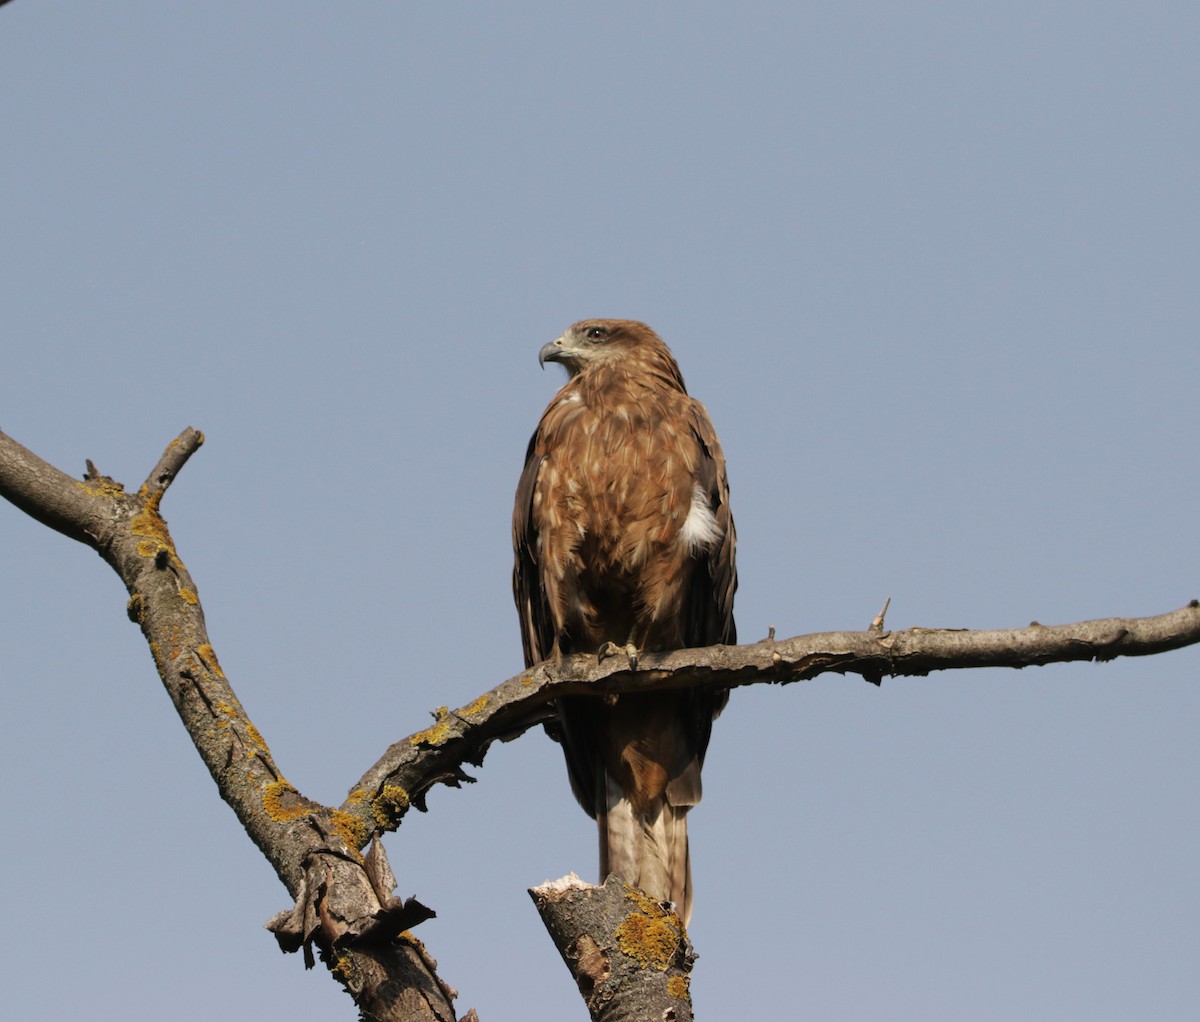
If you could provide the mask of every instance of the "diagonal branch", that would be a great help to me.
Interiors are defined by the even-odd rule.
[[[395,882],[380,846],[364,857],[359,851],[369,840],[351,816],[304,798],[284,777],[261,734],[247,717],[209,642],[197,589],[178,554],[158,505],[173,479],[204,438],[190,427],[172,442],[136,494],[89,466],[83,481],[73,480],[0,432],[0,494],[39,521],[95,549],[120,576],[129,590],[128,614],[143,630],[163,683],[222,796],[297,901],[296,908],[277,917],[270,924],[285,951],[305,947],[307,963],[312,964],[312,943],[367,1016],[383,1020],[406,1019],[446,1022],[454,1018],[452,990],[437,977],[435,966],[419,942],[402,931],[432,914],[413,899],[403,903],[391,895]]]

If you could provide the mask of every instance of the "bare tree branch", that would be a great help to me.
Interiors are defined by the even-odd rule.
[[[1052,627],[1034,623],[1023,629],[988,631],[916,628],[892,632],[870,627],[866,631],[818,633],[777,641],[770,637],[752,645],[711,647],[640,655],[636,672],[620,657],[573,656],[556,665],[549,661],[504,682],[455,711],[440,707],[431,726],[392,745],[351,791],[341,810],[359,817],[367,834],[393,828],[411,804],[423,809],[423,796],[434,783],[457,784],[467,779],[461,764],[480,764],[492,740],[506,740],[551,717],[550,700],[564,695],[601,694],[687,686],[729,688],[759,683],[789,684],[830,672],[859,675],[877,685],[884,676],[911,676],[958,668],[1001,667],[1019,668],[1047,663],[1150,655],[1200,642],[1200,603],[1194,600],[1181,609],[1154,617],[1100,619]]]
[[[276,917],[270,924],[285,951],[305,947],[307,964],[312,964],[312,944],[368,1017],[383,1020],[454,1020],[453,992],[436,974],[435,965],[419,942],[402,931],[432,914],[414,901],[401,902],[391,895],[395,882],[380,846],[364,858],[359,851],[369,840],[354,817],[304,798],[286,779],[237,698],[208,639],[197,589],[176,550],[158,505],[171,481],[204,439],[199,432],[188,428],[169,447],[135,495],[90,465],[82,482],[71,479],[0,432],[0,494],[41,522],[97,550],[123,580],[130,594],[127,613],[143,630],[162,681],[220,793],[297,902],[297,907]]]

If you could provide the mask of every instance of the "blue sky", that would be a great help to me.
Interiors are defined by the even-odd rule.
[[[537,349],[577,318],[639,317],[663,334],[722,435],[739,533],[738,627],[743,639],[866,626],[889,595],[891,626],[1006,627],[1168,611],[1199,595],[1196,452],[1200,245],[1194,4],[505,4],[16,2],[0,10],[1,428],[64,470],[81,474],[84,460],[135,486],[184,425],[208,437],[163,504],[226,672],[290,780],[310,797],[336,803],[390,742],[423,728],[435,706],[463,704],[522,666],[509,586],[511,501],[528,437],[562,374],[537,371]],[[890,680],[879,691],[851,677],[738,692],[714,729],[702,804],[689,818],[696,886],[694,994],[703,1017],[777,1017],[781,1005],[836,1019],[1197,1017],[1197,652],[1148,659]],[[0,978],[11,1017],[355,1018],[353,1006],[325,973],[279,955],[261,924],[289,899],[219,798],[163,694],[118,580],[93,554],[0,506],[0,778],[9,923],[0,936]],[[524,891],[547,878],[595,871],[594,829],[571,799],[559,749],[534,732],[492,751],[471,788],[439,791],[388,840],[399,889],[438,910],[419,932],[467,1007],[489,1020],[582,1018],[580,1002]]]

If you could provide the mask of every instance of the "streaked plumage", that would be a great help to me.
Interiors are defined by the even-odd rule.
[[[539,360],[564,363],[571,377],[547,407],[531,440],[514,507],[514,587],[527,667],[552,656],[598,652],[609,643],[643,652],[737,642],[732,609],[736,586],[735,541],[723,455],[705,408],[687,394],[678,366],[660,338],[645,324],[625,320],[585,320],[542,348]],[[659,899],[673,901],[686,922],[692,908],[685,813],[701,799],[700,774],[714,716],[724,704],[725,694],[667,691],[606,698],[575,697],[559,700],[559,727],[574,795],[599,824],[601,880],[612,871]]]

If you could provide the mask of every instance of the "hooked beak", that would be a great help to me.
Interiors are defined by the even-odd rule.
[[[539,365],[543,370],[546,362],[565,362],[569,357],[566,351],[564,337],[560,337],[546,344],[540,349],[538,357]]]

